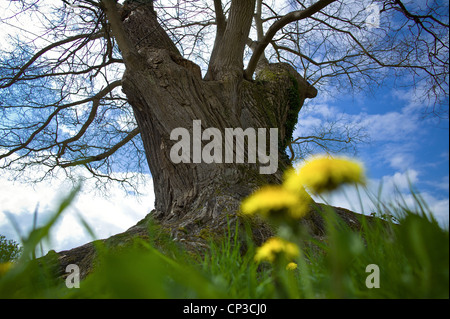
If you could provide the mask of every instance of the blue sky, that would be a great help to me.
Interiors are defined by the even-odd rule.
[[[350,123],[363,126],[369,136],[370,142],[358,145],[357,158],[364,163],[370,183],[369,188],[372,192],[377,192],[379,184],[383,185],[384,191],[383,199],[387,200],[396,187],[407,200],[411,202],[412,198],[409,189],[409,182],[428,204],[443,227],[448,226],[449,220],[449,141],[448,120],[427,113],[432,105],[418,98],[415,90],[411,88],[407,89],[394,88],[389,82],[369,93],[358,93],[352,95],[326,94],[310,101],[300,115],[299,120],[299,131],[304,135],[308,130],[308,125],[312,126],[322,123],[328,118],[332,119],[338,116],[342,116]],[[352,206],[357,202],[355,193],[351,190],[347,190],[347,195],[353,203],[349,203],[344,196],[337,194],[328,199],[330,204],[361,210],[358,205]],[[365,213],[369,212],[371,208],[365,208]],[[303,128],[301,125],[302,121],[306,122]]]

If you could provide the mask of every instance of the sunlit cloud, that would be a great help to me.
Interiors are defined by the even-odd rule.
[[[94,180],[85,180],[81,191],[71,205],[64,213],[52,230],[51,236],[52,240],[47,249],[62,250],[73,248],[93,240],[81,222],[80,217],[89,225],[98,239],[103,239],[124,231],[134,225],[154,208],[154,199],[153,184],[150,176],[145,176],[147,180],[140,196],[132,195],[125,189],[118,184],[111,184],[108,189],[108,193],[101,196],[98,192],[92,191],[96,188]],[[8,179],[7,174],[3,174],[0,178],[0,233],[19,241],[19,237],[6,214],[12,217],[17,223],[21,231],[21,235],[26,235],[32,229],[34,216],[34,212],[37,211],[37,226],[43,225],[53,213],[61,201],[70,191],[73,185],[71,182],[64,180],[64,176],[57,176],[50,181],[33,184],[18,181],[14,182]]]

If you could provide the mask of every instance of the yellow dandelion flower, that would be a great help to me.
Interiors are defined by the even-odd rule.
[[[323,156],[324,157],[315,157],[307,161],[299,170],[296,176],[295,181],[308,188],[317,193],[334,190],[340,185],[348,183],[357,183],[364,184],[365,178],[363,165],[358,162],[345,158],[331,158]],[[295,182],[292,179],[291,183]]]
[[[291,262],[286,266],[286,270],[294,270],[298,268],[298,265],[296,263],[292,262]]]
[[[257,249],[254,259],[258,262],[263,261],[268,261],[272,263],[281,255],[284,255],[288,259],[292,259],[296,258],[300,255],[300,251],[297,245],[293,243],[289,242],[278,237],[272,237],[265,242],[262,246]]]
[[[293,193],[295,193],[303,199],[301,200],[312,201],[312,199],[308,193],[306,191],[302,183],[303,182],[301,178],[299,173],[295,170],[294,169],[290,169],[285,172],[284,176],[284,180],[282,186],[287,190]]]
[[[285,217],[281,213],[286,213],[289,217],[297,219],[303,217],[307,211],[309,202],[307,198],[301,198],[298,194],[291,192],[281,186],[275,185],[277,186],[266,186],[261,188],[243,201],[241,207],[241,211],[246,215],[260,214],[265,217]]]
[[[299,175],[297,171],[293,169],[289,169],[284,172],[283,181],[283,187],[288,190],[295,193],[302,193],[305,191],[303,186],[301,183]]]
[[[264,210],[271,210],[269,209],[278,210],[282,209],[298,204],[298,197],[294,194],[285,190],[278,186],[265,186],[260,189],[254,193],[249,197],[243,201],[242,206],[242,211],[246,214],[254,214]]]

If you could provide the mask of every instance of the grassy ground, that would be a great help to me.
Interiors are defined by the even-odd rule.
[[[298,248],[299,253],[294,256],[280,253],[271,262],[254,260],[258,250],[250,240],[240,241],[237,234],[246,230],[229,231],[229,236],[220,242],[214,242],[205,256],[192,256],[171,244],[168,237],[165,246],[171,253],[163,254],[152,245],[152,241],[137,240],[125,249],[109,249],[99,243],[98,248],[100,263],[95,272],[79,283],[79,288],[68,289],[65,282],[74,283],[71,279],[57,279],[52,276],[53,270],[58,265],[56,256],[35,260],[32,256],[40,241],[46,237],[52,226],[72,200],[74,192],[61,206],[47,226],[34,230],[24,241],[22,257],[12,263],[3,263],[0,268],[0,298],[449,298],[449,231],[441,228],[428,212],[424,203],[418,197],[415,210],[399,206],[385,213],[389,216],[395,214],[398,222],[378,222],[369,224],[363,220],[363,226],[360,232],[352,231],[331,212],[326,213],[328,236],[326,240],[317,241],[298,229],[290,233],[289,238]],[[294,269],[286,269],[288,262]]]

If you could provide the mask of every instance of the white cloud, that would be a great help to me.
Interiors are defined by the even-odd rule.
[[[397,172],[392,176],[384,176],[382,179],[383,183],[383,187],[388,190],[385,192],[390,193],[395,192],[395,189],[398,188],[398,190],[403,191],[409,190],[411,186],[415,184],[419,181],[418,177],[419,173],[411,168],[405,172]]]
[[[432,195],[428,194],[424,195],[424,199],[428,204],[430,209],[437,220],[442,226],[448,228],[449,226],[449,199],[435,199]]]
[[[370,146],[370,156],[364,160],[372,167],[383,168],[390,168],[404,172],[415,166],[420,159],[417,151],[419,144],[428,131],[425,129],[424,124],[431,124],[428,120],[424,120],[421,116],[421,112],[417,110],[420,101],[415,100],[412,96],[410,91],[392,90],[386,93],[390,99],[398,100],[398,110],[391,111],[377,114],[370,114],[366,112],[361,112],[358,114],[349,114],[335,106],[336,101],[325,98],[319,97],[319,100],[313,100],[308,103],[306,109],[301,112],[299,118],[299,124],[293,136],[304,136],[315,132],[313,130],[324,126],[327,120],[337,120],[342,124],[346,124],[352,127],[362,127],[371,142]]]
[[[413,134],[417,134],[419,130],[419,126],[415,117],[405,113],[395,112],[390,112],[383,114],[374,114],[370,115],[366,114],[362,114],[358,115],[362,125],[367,129],[373,141],[400,141],[405,139]]]
[[[306,116],[304,117],[300,117],[299,123],[298,124],[293,134],[294,137],[299,136],[303,136],[315,128],[320,127],[320,126],[323,122],[322,120],[316,117],[312,116]]]
[[[317,103],[319,104],[314,104],[314,106],[311,110],[312,114],[320,116],[325,119],[332,118],[336,117],[337,114],[341,113],[341,111],[337,110],[337,108],[331,105],[323,103]]]
[[[59,128],[63,134],[64,133],[67,134],[71,136],[76,136],[74,135],[78,134],[79,130],[76,129],[67,125],[61,124],[59,124]]]
[[[407,89],[392,89],[391,93],[392,97],[398,100],[403,105],[402,111],[404,114],[408,114],[413,115],[418,114],[422,116],[431,111],[432,110],[438,110],[441,108],[436,109],[436,96],[430,93],[430,89],[425,81],[415,87]],[[431,121],[435,121],[437,119],[430,118]]]
[[[416,112],[407,106],[397,111],[375,114],[371,114],[364,112],[357,114],[349,114],[333,105],[336,101],[335,96],[331,97],[321,96],[306,104],[300,113],[299,120],[299,124],[303,127],[308,128],[318,124],[322,121],[338,119],[347,121],[348,124],[357,125],[365,128],[370,136],[370,139],[375,142],[381,142],[385,141],[394,142],[409,140],[412,135],[420,135],[422,130],[420,128],[421,122],[420,113]],[[409,92],[397,91],[392,92],[393,97],[400,100],[401,104],[410,103],[408,104],[420,103],[412,99]],[[363,105],[365,103],[359,102]]]
[[[327,195],[322,198],[314,198],[319,202],[325,202],[334,206],[346,208],[356,212],[368,215],[373,212],[382,213],[387,213],[384,209],[377,207],[380,202],[384,205],[394,204],[405,204],[408,208],[413,209],[417,206],[417,202],[410,190],[410,186],[419,182],[419,173],[413,169],[406,172],[396,172],[395,174],[383,176],[382,180],[373,179],[369,179],[366,189],[359,188],[359,192],[355,187],[347,187]],[[415,195],[423,199],[430,211],[442,227],[447,227],[449,224],[449,198],[439,198],[428,192],[419,192]]]
[[[392,155],[392,156],[387,158],[387,160],[392,168],[405,170],[406,169],[411,165],[413,161],[412,156],[411,154],[404,153],[400,153],[396,152],[398,153]]]
[[[96,187],[92,181],[86,181],[82,190],[72,204],[63,214],[52,230],[52,241],[46,250],[51,249],[58,251],[72,248],[91,241],[92,239],[80,221],[80,215],[92,229],[98,239],[107,237],[122,232],[131,227],[151,211],[154,206],[154,195],[151,177],[146,176],[147,182],[141,196],[130,195],[117,184],[112,184],[109,189],[109,196],[100,196],[92,190]],[[38,217],[38,225],[42,224],[55,210],[59,203],[69,192],[71,183],[54,177],[51,182],[42,182],[32,187],[29,183],[11,182],[4,174],[0,178],[0,233],[5,235],[9,238],[19,241],[19,237],[15,233],[11,224],[5,213],[9,213],[17,222],[24,236],[31,230],[33,222],[33,214],[39,202]]]

